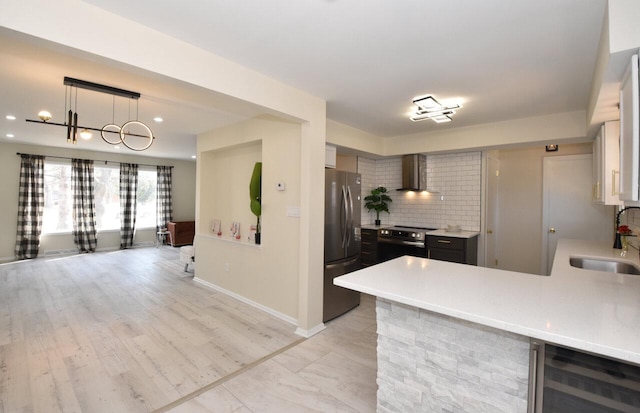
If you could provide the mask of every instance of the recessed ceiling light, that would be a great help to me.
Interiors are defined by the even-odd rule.
[[[158,116],[156,117],[154,117],[153,120],[158,123],[159,123],[163,122],[163,118]]]
[[[192,155],[191,157],[192,159],[196,159],[196,155]]]
[[[9,138],[13,138],[16,136],[13,134],[9,133],[5,135],[7,136],[5,137]]]
[[[6,115],[6,119],[9,120],[16,120],[16,117],[13,115]]]

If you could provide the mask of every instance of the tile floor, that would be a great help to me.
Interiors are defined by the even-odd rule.
[[[169,411],[173,413],[217,412],[376,412],[376,339],[375,298],[364,295],[360,306],[347,314],[328,323],[326,330],[246,370],[192,399],[185,401]]]

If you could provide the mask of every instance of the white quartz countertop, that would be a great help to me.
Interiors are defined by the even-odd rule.
[[[471,231],[449,231],[442,229],[431,231],[426,232],[427,237],[428,236],[453,237],[456,238],[466,238],[464,239],[472,238],[479,235],[479,232]]]
[[[620,258],[620,250],[611,249],[611,244],[577,240],[559,240],[550,277],[535,275],[405,256],[338,277],[334,281],[336,285],[427,310],[581,350],[640,364],[640,276],[593,271],[570,267],[569,258],[573,256]],[[626,260],[639,265],[637,250],[631,248]]]

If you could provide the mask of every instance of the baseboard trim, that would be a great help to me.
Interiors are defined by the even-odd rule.
[[[194,276],[193,280],[207,287],[222,293],[238,300],[244,303],[252,306],[263,311],[292,325],[297,326],[297,320],[289,316],[272,309],[254,301],[214,284]]]
[[[323,322],[309,329],[305,330],[306,329],[297,328],[295,332],[295,334],[299,335],[306,338],[309,338],[317,334],[325,329],[326,329],[326,327]]]
[[[11,262],[16,261],[16,256],[14,255],[15,256],[5,257],[0,257],[0,263],[7,263]]]

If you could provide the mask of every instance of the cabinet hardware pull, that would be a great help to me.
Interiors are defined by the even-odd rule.
[[[537,397],[536,393],[538,381],[537,372],[538,366],[537,368],[539,353],[539,346],[541,345],[536,342],[532,342],[530,350],[529,371],[528,401],[527,413],[534,413],[536,410],[536,405]]]
[[[612,196],[616,196],[620,194],[618,193],[620,192],[616,191],[616,175],[619,175],[620,173],[619,171],[613,170],[612,171]]]
[[[439,240],[441,239],[437,240],[438,243],[449,244],[452,242],[448,240]]]

